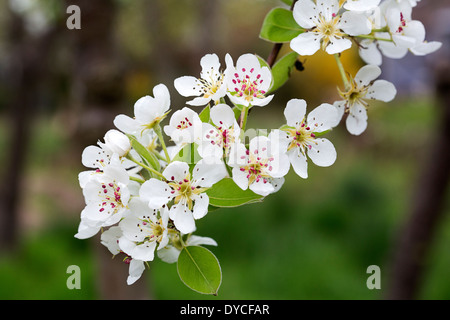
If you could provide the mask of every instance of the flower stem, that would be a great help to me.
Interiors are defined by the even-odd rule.
[[[393,42],[393,40],[391,39],[385,38],[381,38],[371,35],[357,35],[359,36],[354,36],[356,37],[364,39],[368,39],[380,41]]]
[[[130,178],[129,176],[130,180],[135,181],[142,184],[143,183],[146,181],[142,179],[136,177],[130,176]]]
[[[145,164],[140,162],[135,159],[130,155],[128,155],[127,158],[133,162],[147,170],[152,173],[153,173],[158,176],[165,180],[167,179],[158,171],[150,167]]]
[[[167,163],[170,163],[171,161],[170,157],[168,153],[167,148],[165,144],[164,139],[162,135],[161,128],[159,124],[159,123],[155,125],[153,129],[157,135],[163,149],[165,154]]]
[[[335,59],[340,73],[344,84],[345,88],[346,91],[350,89],[350,84],[348,80],[346,75],[345,70],[341,61],[340,56],[339,54],[334,54]]]
[[[250,106],[243,106],[242,113],[241,111],[241,116],[240,127],[242,131],[245,131],[245,129],[247,121],[248,116],[248,112],[250,108]]]

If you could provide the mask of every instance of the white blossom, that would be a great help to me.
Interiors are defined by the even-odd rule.
[[[296,174],[305,179],[308,177],[307,168],[307,155],[316,165],[324,167],[332,165],[335,161],[337,156],[336,151],[332,143],[327,139],[318,137],[317,135],[331,129],[336,122],[337,114],[336,108],[329,104],[324,103],[314,109],[306,117],[306,102],[302,99],[290,99],[287,104],[284,113],[287,123],[288,128],[282,129],[286,132],[285,139],[286,148],[289,159]]]
[[[198,114],[190,108],[185,107],[173,113],[171,117],[168,125],[164,126],[164,131],[171,139],[177,146],[181,147],[187,144],[191,143],[196,142],[200,139],[202,127],[202,123],[200,119]]]
[[[150,208],[155,209],[159,209],[166,205],[172,200],[174,201],[169,210],[169,216],[174,222],[175,227],[180,231],[185,234],[195,231],[195,220],[199,219],[205,216],[208,212],[209,198],[205,191],[227,175],[224,164],[204,164],[201,159],[193,169],[191,174],[187,163],[178,161],[174,161],[168,165],[162,173],[166,181],[157,180],[153,178],[143,183],[140,190],[140,196],[142,200],[147,201]]]
[[[272,99],[274,95],[265,96],[270,88],[272,81],[272,74],[268,67],[262,67],[256,55],[252,54],[244,54],[239,57],[236,63],[236,67],[233,66],[233,62],[231,57],[228,53],[226,56],[227,66],[227,76],[228,96],[233,103],[236,104],[246,106],[266,106]]]
[[[245,190],[248,188],[257,194],[264,196],[277,191],[284,182],[284,177],[289,170],[290,165],[287,156],[282,152],[279,138],[280,132],[276,129],[268,137],[262,136],[257,136],[250,141],[248,150],[242,143],[236,144],[231,148],[228,164],[232,167],[232,177],[234,181],[241,189]]]
[[[130,180],[127,172],[117,161],[105,166],[104,171],[92,176],[85,184],[83,190],[86,206],[81,213],[81,220],[76,237],[82,239],[91,237],[97,233],[101,227],[107,227],[119,222],[126,210],[126,207],[130,198],[130,191],[128,187]]]
[[[219,59],[216,54],[208,54],[203,56],[200,62],[202,69],[199,79],[191,76],[185,76],[175,79],[174,85],[179,94],[186,97],[196,96],[198,97],[185,103],[190,105],[197,106],[207,105],[206,104],[211,101],[217,104],[220,99],[226,95],[227,90],[225,78],[226,72],[221,72]]]
[[[218,104],[211,109],[210,116],[211,121],[214,125],[207,123],[203,123],[202,135],[198,150],[199,155],[206,160],[209,159],[214,159],[221,161],[224,156],[228,156],[230,149],[233,144],[238,143],[241,130],[235,118],[233,110],[227,104]]]
[[[179,240],[179,235],[174,235],[171,240],[171,244],[168,245],[157,252],[158,257],[163,261],[167,263],[173,263],[177,262],[182,246],[178,244]],[[202,237],[194,235],[190,235],[186,241],[186,246],[193,246],[208,245],[217,246],[217,242],[213,239],[208,237]]]
[[[334,105],[337,109],[339,113],[337,123],[339,122],[345,112],[348,112],[348,116],[346,122],[347,129],[351,134],[358,135],[365,131],[367,127],[367,109],[369,100],[378,100],[386,102],[393,100],[396,94],[395,86],[391,83],[385,80],[374,80],[381,74],[381,70],[378,66],[370,65],[366,65],[359,70],[354,78],[355,79],[350,79],[351,88],[346,92],[340,92],[340,94],[344,100],[335,102]]]
[[[158,123],[165,118],[169,110],[170,104],[170,95],[166,85],[160,84],[153,88],[154,98],[148,95],[141,98],[134,104],[134,118],[122,114],[117,116],[114,120],[114,123],[117,128],[123,132],[137,136],[141,134],[146,130],[151,129]]]
[[[311,0],[300,0],[294,5],[293,12],[293,16],[295,20],[305,31],[290,41],[290,45],[292,49],[301,55],[312,55],[321,48],[329,54],[335,54],[351,48],[352,42],[349,36],[365,35],[371,33],[371,26],[370,22],[364,14],[352,11],[346,11],[341,14],[338,0],[321,0],[316,3]]]

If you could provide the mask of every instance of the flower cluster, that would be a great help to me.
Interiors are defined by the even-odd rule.
[[[329,167],[337,160],[337,152],[332,142],[323,136],[339,124],[344,116],[347,130],[352,134],[359,135],[367,129],[367,110],[370,100],[390,101],[397,95],[393,83],[377,79],[380,74],[378,50],[389,56],[401,57],[407,49],[416,54],[430,53],[438,48],[440,44],[424,42],[424,30],[420,23],[411,19],[411,9],[415,1],[397,0],[346,0],[299,0],[293,8],[293,18],[305,31],[291,40],[291,48],[300,55],[311,55],[321,49],[335,56],[345,87],[339,91],[340,100],[319,105],[308,113],[306,100],[291,98],[284,109],[285,123],[267,134],[260,130],[255,136],[248,136],[245,130],[250,108],[267,106],[273,98],[272,88],[275,79],[269,66],[254,54],[243,54],[235,63],[229,53],[225,57],[225,68],[221,67],[220,58],[215,54],[207,54],[200,61],[200,77],[184,76],[174,79],[174,87],[181,96],[193,98],[185,103],[195,108],[184,107],[172,113],[166,125],[160,124],[170,115],[171,99],[169,90],[163,83],[153,87],[153,94],[141,98],[134,104],[134,117],[119,114],[114,121],[115,129],[111,129],[97,146],[87,146],[82,155],[82,164],[90,169],[79,174],[79,181],[86,203],[76,237],[84,240],[101,232],[101,242],[114,255],[122,255],[124,262],[129,264],[128,284],[134,283],[156,255],[165,262],[175,263],[184,247],[196,245],[218,245],[213,239],[194,235],[198,221],[206,216],[211,207],[224,207],[223,201],[229,201],[233,206],[245,204],[241,199],[261,199],[280,190],[291,167],[298,176],[304,179],[308,178],[308,159],[318,166]],[[355,42],[359,45],[362,58],[371,63],[360,69],[353,78],[346,73],[338,56]]]

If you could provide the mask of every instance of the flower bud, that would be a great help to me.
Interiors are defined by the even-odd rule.
[[[117,153],[120,157],[128,155],[126,154],[131,150],[131,146],[129,138],[124,134],[117,130],[113,129],[108,131],[105,135],[104,139],[106,147],[114,153]]]

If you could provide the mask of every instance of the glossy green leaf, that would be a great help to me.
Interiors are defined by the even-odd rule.
[[[293,17],[292,11],[284,8],[275,8],[270,11],[266,16],[263,22],[262,27],[260,33],[260,38],[268,41],[277,43],[290,42],[294,38],[300,34],[304,32],[304,29],[297,24]]]
[[[230,178],[225,178],[213,185],[211,189],[210,187],[206,192],[209,197],[209,205],[217,207],[235,207],[243,205],[262,201],[263,196],[256,194],[252,191],[248,189],[247,190],[243,190],[235,184],[235,182]]]
[[[196,164],[201,158],[197,151],[198,145],[194,143],[190,143],[192,144],[188,144],[181,149],[178,153],[178,154],[173,157],[172,161],[180,161],[185,162],[189,164]]]
[[[160,163],[154,154],[151,152],[145,147],[134,137],[129,135],[128,137],[130,138],[131,144],[132,146],[139,155],[143,158],[147,165],[158,171],[162,168],[161,167]]]
[[[200,120],[205,123],[208,123],[210,120],[210,105],[208,104],[202,111],[199,115]]]
[[[291,72],[298,57],[298,53],[294,52],[290,52],[284,56],[276,62],[272,69],[273,80],[273,84],[269,92],[272,92],[276,90],[286,83],[289,78],[290,78]]]
[[[203,294],[208,294],[217,295],[217,293],[222,281],[222,274],[219,262],[213,253],[204,247],[198,246],[187,246],[182,249],[178,258],[177,267],[178,273],[180,278],[186,286],[193,290]]]

